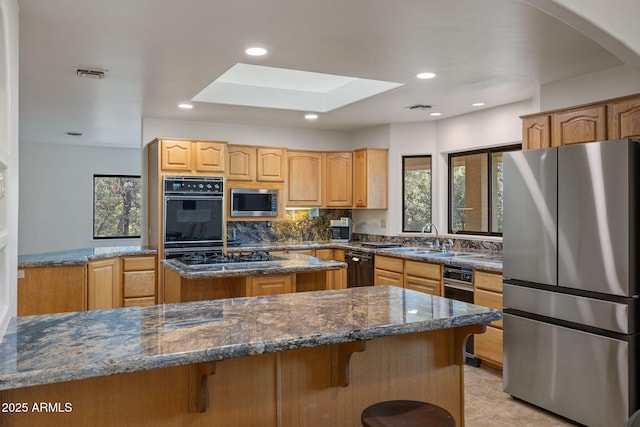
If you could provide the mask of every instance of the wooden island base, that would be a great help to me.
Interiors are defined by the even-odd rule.
[[[340,279],[347,274],[345,269],[335,270],[263,275],[256,275],[215,278],[210,277],[190,279],[182,277],[174,271],[164,267],[164,303],[186,302],[229,298],[259,296],[286,293],[333,289],[339,289],[343,287],[344,279]]]
[[[463,361],[463,344],[467,334],[483,332],[484,326],[480,324],[454,328],[377,338],[366,341],[329,345],[242,357],[215,362],[153,370],[10,390],[0,393],[2,402],[28,403],[28,413],[1,413],[0,426],[106,426],[227,427],[237,426],[248,427],[305,427],[310,426],[351,427],[360,425],[360,413],[366,406],[383,400],[400,399],[428,401],[446,409],[454,415],[458,426],[464,426]],[[33,404],[50,403],[49,409],[58,408],[63,411],[72,407],[70,412],[51,413],[33,412]]]

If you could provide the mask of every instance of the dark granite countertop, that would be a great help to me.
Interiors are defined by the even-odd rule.
[[[443,258],[435,255],[416,255],[415,253],[394,251],[394,249],[379,249],[364,247],[359,242],[339,243],[326,241],[322,242],[313,241],[245,243],[237,247],[228,247],[229,252],[264,250],[268,251],[318,249],[355,249],[366,252],[420,261],[435,262],[450,265],[464,266],[496,272],[502,272],[502,258],[500,253],[488,252],[477,252],[475,256],[456,256]],[[119,256],[157,254],[155,249],[139,246],[125,246],[121,247],[107,247],[89,248],[18,256],[18,268],[45,266],[76,265],[88,264],[89,260]],[[202,274],[194,273],[193,277],[207,277]],[[249,274],[263,274],[261,273],[245,273]]]
[[[0,390],[161,368],[308,347],[475,324],[486,324],[502,317],[497,310],[429,295],[392,286],[377,286],[357,288],[173,304],[12,318],[0,346]]]
[[[388,249],[381,249],[376,251],[376,254],[396,257],[424,262],[430,262],[485,270],[500,273],[502,272],[502,254],[491,252],[474,252],[466,251],[464,252],[454,251],[450,253],[428,252],[426,248],[419,248],[415,251],[403,251],[404,248],[390,248]]]
[[[195,265],[186,265],[177,260],[163,260],[162,263],[169,268],[177,273],[182,277],[188,279],[205,278],[228,277],[251,275],[284,274],[290,273],[335,270],[348,267],[346,263],[333,260],[322,259],[311,256],[300,254],[279,254],[273,256],[273,260],[269,261],[238,262],[223,264]]]
[[[229,248],[230,251],[244,251],[263,250],[267,251],[288,250],[321,249],[325,248],[354,249],[365,252],[425,262],[430,262],[474,268],[500,273],[502,272],[502,254],[494,252],[477,252],[465,251],[464,255],[443,257],[436,253],[429,254],[399,251],[397,248],[388,248],[380,249],[362,246],[360,242],[339,243],[329,242],[301,241],[303,242],[290,242],[278,243],[274,242],[264,243],[244,243],[241,247]]]
[[[150,255],[157,255],[157,250],[152,248],[141,246],[118,246],[114,247],[103,247],[85,248],[61,251],[22,255],[18,256],[18,268],[52,266],[79,265],[88,264],[89,260],[109,258],[119,256]]]

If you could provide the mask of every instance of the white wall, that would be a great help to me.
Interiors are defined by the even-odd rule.
[[[11,316],[15,316],[17,312],[17,247],[18,225],[18,174],[19,170],[18,155],[18,131],[19,123],[18,116],[19,112],[18,103],[18,84],[19,10],[17,0],[0,0],[0,172],[4,179],[3,183],[5,191],[4,197],[0,198],[0,338],[3,336]]]
[[[155,138],[179,138],[213,140],[225,141],[235,144],[277,146],[298,149],[320,150],[318,149],[335,150],[349,148],[349,140],[346,132],[307,129],[241,125],[207,122],[154,119],[143,119],[142,126],[142,144],[145,145]]]
[[[391,129],[391,125],[388,124],[371,127],[352,132],[348,135],[351,147],[356,148],[390,148]]]
[[[140,149],[96,147],[52,144],[31,144],[21,143],[20,167],[19,240],[18,250],[19,254],[25,254],[100,246],[140,245],[140,239],[93,240],[93,174],[119,174],[140,175],[141,160]]]
[[[540,89],[540,111],[544,111],[574,106],[632,94],[640,92],[640,71],[630,66],[626,65],[572,78],[544,85]]]
[[[618,57],[625,63],[631,65],[640,71],[640,28],[637,23],[638,16],[640,16],[640,3],[636,0],[535,0],[522,0],[528,3],[576,29],[595,41]]]

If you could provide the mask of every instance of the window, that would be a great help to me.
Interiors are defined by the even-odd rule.
[[[452,154],[449,155],[449,233],[493,235],[500,236],[502,232],[503,198],[502,173],[503,164],[502,159],[503,153],[521,149],[521,144],[503,147]]]
[[[431,170],[431,156],[425,155],[420,155],[416,156],[402,156],[403,176],[403,232],[420,232],[425,225],[432,221],[431,211],[432,207],[431,186],[432,175]]]
[[[94,175],[94,186],[93,235],[94,239],[125,238],[139,238],[142,220],[141,213],[141,176],[117,175]]]

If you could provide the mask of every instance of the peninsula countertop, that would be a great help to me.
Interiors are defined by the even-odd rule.
[[[237,262],[218,264],[207,264],[187,265],[175,259],[162,260],[162,264],[179,274],[182,277],[187,279],[229,277],[252,275],[283,274],[302,272],[325,271],[347,268],[347,264],[340,261],[323,259],[301,254],[294,254],[282,254],[274,255],[272,261]]]
[[[46,315],[13,318],[0,345],[0,390],[9,389],[196,363],[309,347],[476,324],[486,324],[502,317],[497,310],[390,286],[378,286],[326,291],[273,295],[264,297],[242,298]]]
[[[53,266],[80,265],[86,265],[91,260],[109,258],[118,256],[157,255],[157,250],[153,248],[142,246],[112,246],[108,247],[95,247],[58,251],[21,255],[18,258],[18,268]]]

